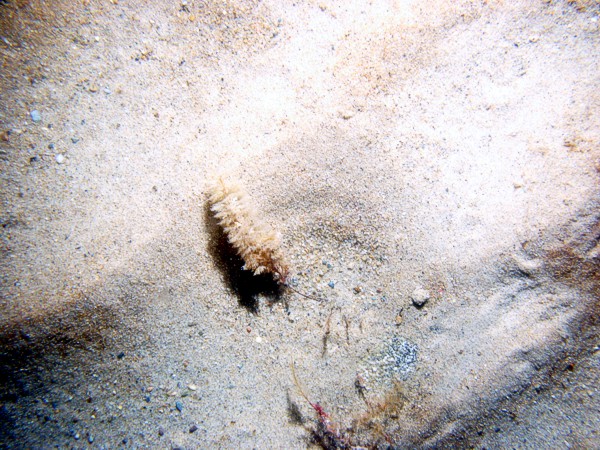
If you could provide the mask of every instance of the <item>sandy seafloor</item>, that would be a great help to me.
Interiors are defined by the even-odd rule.
[[[599,264],[600,80],[599,5],[597,1],[275,1],[7,0],[0,2],[0,163],[1,167],[0,438],[1,448],[305,448],[309,447],[432,448],[600,448]],[[206,180],[226,171],[246,187],[263,219],[282,234],[282,247],[293,269],[289,284],[317,301],[243,273],[207,207]],[[318,408],[329,415],[330,432],[319,426]]]

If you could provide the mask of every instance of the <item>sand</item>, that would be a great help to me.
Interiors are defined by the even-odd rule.
[[[595,448],[600,441],[599,347],[600,126],[599,3],[594,1],[358,1],[354,2],[202,1],[11,0],[0,3],[0,128],[2,272],[0,312],[0,446],[4,448],[347,448]],[[225,172],[244,185],[264,221],[281,233],[283,251],[290,263],[289,288],[244,272],[207,205],[207,181]]]

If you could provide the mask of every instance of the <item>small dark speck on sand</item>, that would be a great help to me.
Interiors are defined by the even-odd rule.
[[[181,412],[183,409],[183,403],[179,401],[176,401],[175,405],[177,410]]]
[[[198,430],[198,427],[196,425],[192,425],[189,430],[190,433],[193,433]]]

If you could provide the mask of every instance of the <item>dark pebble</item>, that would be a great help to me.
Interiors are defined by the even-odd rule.
[[[94,441],[94,439],[92,435],[88,435],[88,441],[91,445]]]
[[[124,352],[120,352],[117,356],[118,359],[120,359],[124,358],[125,354]]]
[[[145,397],[145,401],[149,403],[151,401],[151,397],[152,396],[148,395]]]
[[[163,426],[159,427],[158,432],[159,436],[163,436],[165,433],[165,431],[163,427],[161,427]]]
[[[48,149],[52,150],[55,149],[55,145],[54,143],[50,143],[49,145],[48,143]]]
[[[194,425],[190,427],[189,432],[192,433],[193,433],[198,430],[198,427],[195,425]]]
[[[181,412],[183,410],[183,406],[182,402],[178,401],[176,401],[175,405],[177,410]]]
[[[71,140],[73,144],[77,144],[75,143],[79,142],[80,138],[78,137],[72,137]]]

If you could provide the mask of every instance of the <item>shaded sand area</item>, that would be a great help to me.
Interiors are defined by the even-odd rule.
[[[600,440],[599,244],[600,232],[600,79],[599,4],[594,1],[358,1],[354,2],[198,1],[7,0],[0,3],[0,163],[1,167],[0,446],[4,448],[340,448],[358,446],[377,448],[594,448]],[[246,187],[262,219],[282,234],[282,248],[291,265],[290,286],[316,300],[245,273],[207,207],[207,180],[225,171]]]

